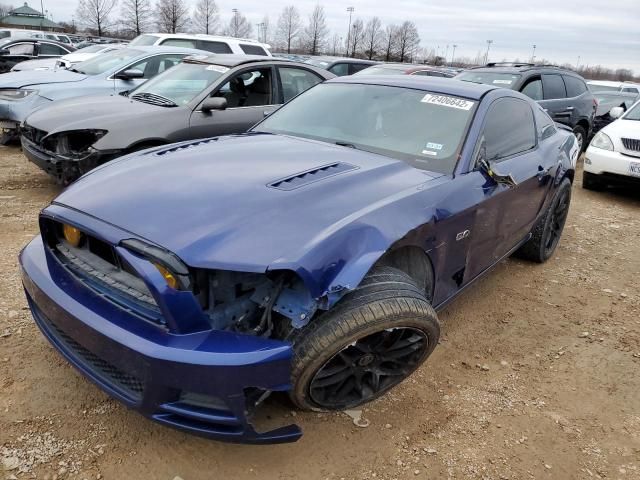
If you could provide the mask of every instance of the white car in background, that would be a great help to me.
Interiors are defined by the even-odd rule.
[[[132,47],[139,46],[169,46],[191,48],[207,51],[218,54],[231,54],[272,56],[270,50],[270,46],[259,42],[255,40],[223,36],[200,34],[178,34],[153,33],[140,35],[131,41],[129,45]]]
[[[609,184],[634,184],[640,187],[640,101],[638,101],[625,113],[622,107],[612,108],[609,115],[617,120],[611,123],[598,132],[592,140],[585,154],[583,178],[583,188],[597,190]]]
[[[586,82],[588,87],[591,92],[618,92],[627,93],[640,94],[640,84],[635,83],[631,82],[609,81],[587,80]]]
[[[18,63],[10,70],[13,71],[54,70],[60,68],[69,68],[76,64],[95,57],[100,54],[126,47],[127,45],[123,43],[121,44],[99,44],[91,45],[58,58],[50,58],[30,60]]]

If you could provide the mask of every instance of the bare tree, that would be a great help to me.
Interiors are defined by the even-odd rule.
[[[90,28],[96,30],[98,36],[102,36],[106,28],[108,28],[111,24],[109,16],[112,11],[117,4],[117,0],[79,0],[76,15],[77,13],[78,18]]]
[[[309,54],[314,55],[318,54],[325,46],[328,33],[328,29],[326,25],[326,21],[324,9],[321,5],[317,4],[309,18],[309,22],[304,30],[303,41],[304,47]]]
[[[372,17],[367,23],[363,34],[364,52],[368,59],[371,59],[376,56],[383,40],[383,33],[381,20],[377,17]]]
[[[420,43],[420,38],[416,27],[414,23],[410,21],[406,21],[398,28],[397,41],[397,46],[399,59],[400,63],[412,57],[413,53]]]
[[[199,33],[214,34],[217,32],[219,25],[219,18],[218,7],[214,0],[198,0],[196,5],[192,23],[195,31]]]
[[[252,30],[252,26],[249,22],[246,17],[237,10],[235,10],[233,15],[225,31],[226,35],[238,38],[247,38],[251,36]]]
[[[347,45],[347,51],[351,50],[350,57],[355,57],[359,50],[363,42],[364,26],[364,22],[360,19],[356,19],[352,24],[351,28],[351,32],[349,37],[349,41],[350,45]]]
[[[293,43],[300,33],[301,23],[299,12],[295,6],[291,5],[284,8],[279,16],[276,34],[277,42],[285,48],[286,48],[287,53],[291,53],[291,48]]]
[[[150,0],[122,0],[120,13],[121,17],[120,21],[124,30],[131,36],[137,36],[147,31],[151,27],[152,19],[151,5]]]
[[[184,29],[189,24],[189,12],[185,0],[159,0],[156,7],[156,11],[158,28],[161,32],[170,33],[176,33]]]
[[[338,49],[341,46],[342,42],[342,37],[340,36],[336,33],[334,33],[330,42],[331,47],[330,50],[332,55],[337,55]]]
[[[13,12],[14,8],[12,5],[3,4],[0,4],[0,18],[2,18],[9,15],[12,10]]]
[[[396,48],[398,39],[398,27],[394,25],[388,25],[385,30],[384,35],[384,60],[388,62],[393,58],[394,52]]]

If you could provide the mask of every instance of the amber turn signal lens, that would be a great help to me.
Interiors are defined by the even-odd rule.
[[[83,235],[81,231],[75,227],[67,224],[63,224],[63,234],[66,241],[71,245],[75,247],[79,246]]]
[[[154,263],[154,265],[158,270],[161,274],[165,280],[168,286],[174,289],[178,289],[178,281],[174,275],[170,271],[160,264]]]

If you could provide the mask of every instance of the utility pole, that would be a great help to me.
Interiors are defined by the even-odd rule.
[[[347,8],[347,12],[349,12],[349,20],[348,33],[346,45],[346,55],[344,56],[348,57],[349,55],[349,48],[351,32],[351,27],[352,15],[354,11],[354,8],[355,7],[351,6]]]
[[[537,45],[536,46],[534,43],[533,48],[531,59],[531,63],[535,63],[535,53]]]
[[[487,49],[485,57],[485,64],[487,64],[489,59],[489,54],[490,48],[493,42],[493,40],[488,40],[486,41],[487,45]]]
[[[455,55],[455,51],[458,46],[457,44],[453,44],[453,50],[452,57],[451,61],[450,66],[454,63]]]
[[[579,68],[579,66],[581,58],[579,55],[577,60],[576,67],[576,72]]]

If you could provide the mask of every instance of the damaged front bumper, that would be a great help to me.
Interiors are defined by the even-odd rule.
[[[290,365],[292,350],[290,345],[280,341],[216,330],[202,330],[176,334],[143,321],[132,312],[89,289],[54,258],[39,235],[20,254],[21,271],[28,302],[37,325],[52,345],[77,369],[111,396],[156,422],[195,434],[219,440],[243,443],[279,443],[296,441],[302,434],[298,426],[291,425],[259,433],[250,422],[252,408],[256,399],[272,391],[290,390]]]
[[[92,148],[89,153],[80,158],[71,158],[63,156],[44,150],[40,146],[23,135],[21,138],[21,143],[23,151],[27,159],[52,176],[60,183],[67,184],[100,165],[112,159],[117,157],[119,152],[103,152]]]

